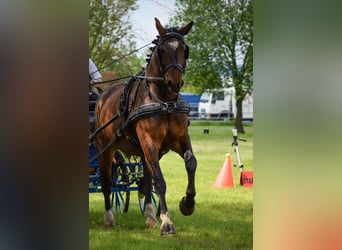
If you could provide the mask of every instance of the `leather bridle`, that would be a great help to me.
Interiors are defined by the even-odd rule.
[[[159,48],[164,41],[171,38],[175,38],[176,39],[186,46],[185,55],[185,60],[187,60],[189,52],[189,49],[187,45],[185,44],[183,36],[178,33],[174,32],[168,32],[160,37],[157,45],[155,50],[154,50],[156,54],[157,62],[160,71],[164,77],[166,73],[169,69],[174,68],[178,70],[183,75],[185,72],[186,63],[184,67],[181,64],[177,63],[170,64],[165,67],[164,68],[161,62]]]

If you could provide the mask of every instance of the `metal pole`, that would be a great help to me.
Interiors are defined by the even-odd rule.
[[[241,159],[239,150],[238,145],[238,139],[243,141],[247,141],[244,139],[238,138],[237,135],[237,129],[232,129],[233,135],[233,139],[232,146],[234,146],[234,151],[238,160],[239,168],[240,168],[240,172],[244,171],[243,170],[243,164]],[[237,164],[234,164],[234,165],[235,166]],[[233,161],[235,162],[235,160]]]

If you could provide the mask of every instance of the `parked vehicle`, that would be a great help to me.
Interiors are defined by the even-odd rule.
[[[190,119],[198,119],[199,115],[199,104],[201,95],[197,94],[189,93],[181,93],[181,95],[185,101],[189,103],[190,107],[190,111],[189,115]]]
[[[201,96],[199,104],[199,115],[200,119],[217,120],[231,120],[236,118],[236,108],[235,87],[223,89],[209,89],[204,92]],[[253,120],[253,95],[249,95],[247,94],[242,103],[243,117],[244,120]]]

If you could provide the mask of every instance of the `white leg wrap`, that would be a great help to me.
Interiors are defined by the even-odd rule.
[[[156,218],[153,206],[150,202],[149,204],[146,205],[144,215],[147,217],[146,222],[147,227],[151,228],[152,227],[158,226],[159,224]]]
[[[170,216],[168,212],[164,213],[166,214],[161,214],[160,217],[162,221],[162,224],[166,224],[164,223],[168,224],[172,224],[171,219],[170,221]]]
[[[114,226],[115,224],[115,222],[113,214],[111,210],[106,210],[104,214],[104,224],[107,226]]]

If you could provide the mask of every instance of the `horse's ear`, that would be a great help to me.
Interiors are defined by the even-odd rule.
[[[166,29],[165,29],[157,18],[155,18],[155,21],[156,27],[159,33],[159,35],[164,35],[166,33]]]
[[[190,23],[180,29],[179,30],[178,32],[184,36],[190,31],[194,23],[192,20]]]

